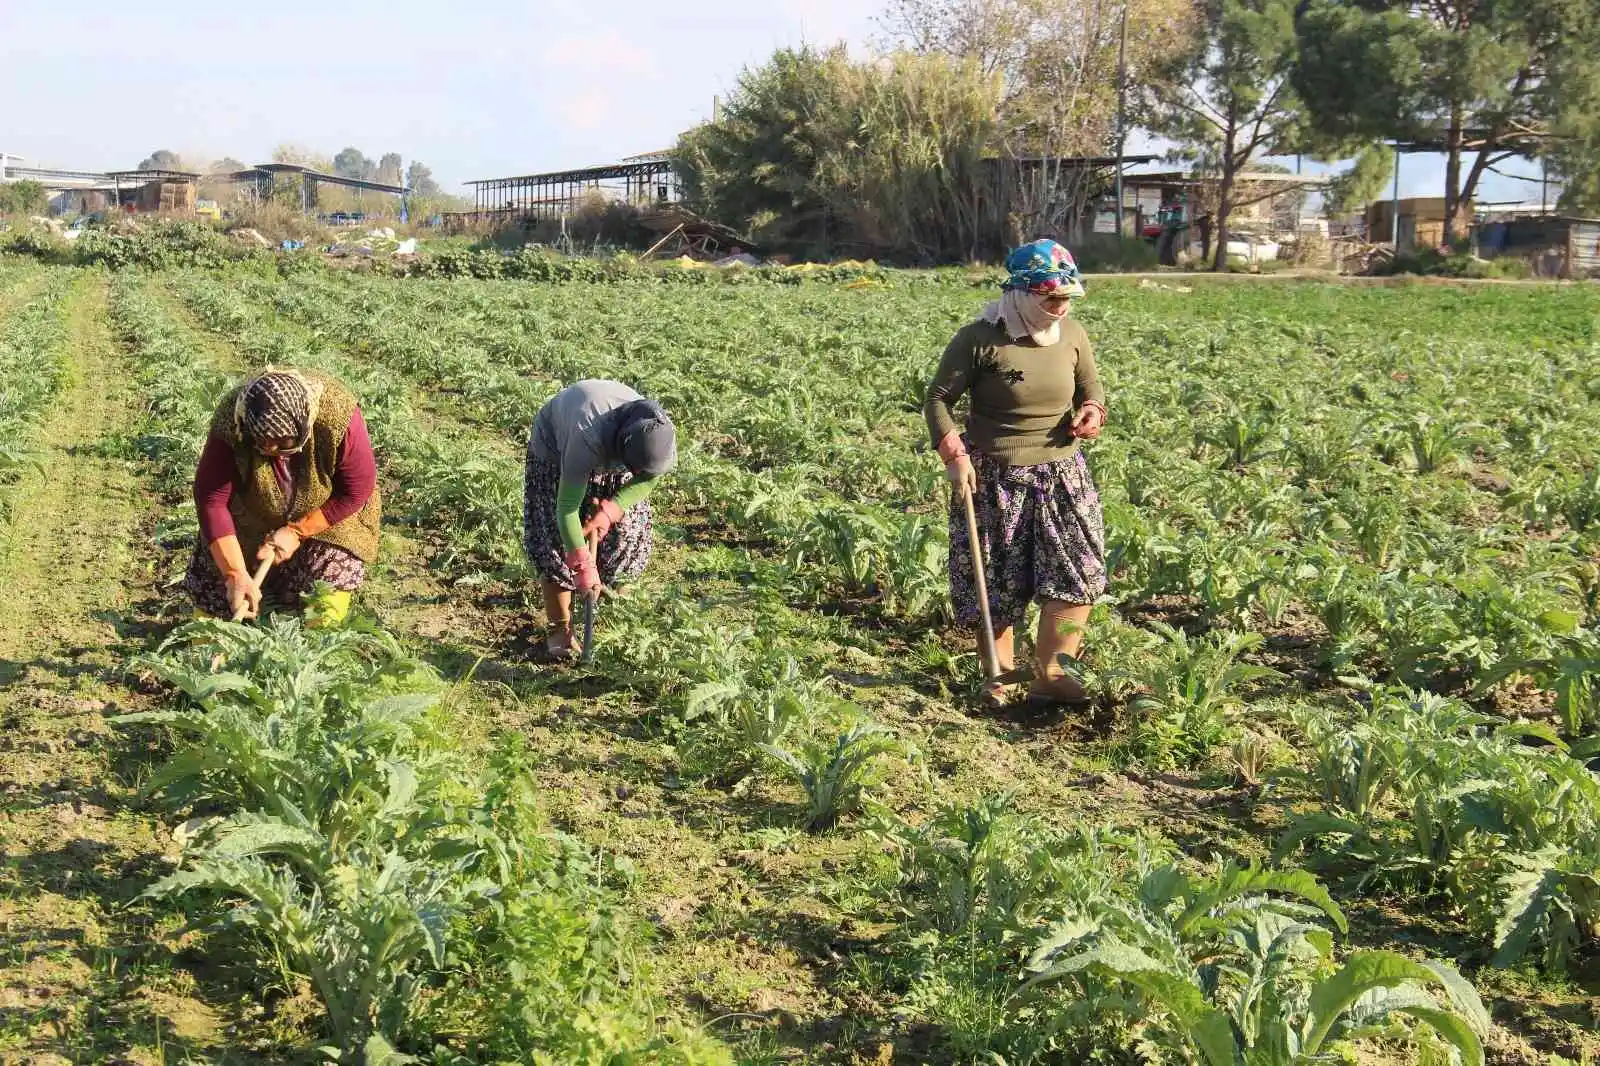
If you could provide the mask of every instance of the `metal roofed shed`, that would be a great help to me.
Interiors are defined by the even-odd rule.
[[[1539,214],[1480,224],[1475,232],[1478,255],[1487,259],[1514,257],[1526,261],[1537,276],[1577,280],[1600,278],[1600,219]]]
[[[1186,170],[1130,172],[1123,176],[1123,187],[1133,195],[1137,233],[1155,244],[1160,263],[1175,267],[1185,257],[1207,258],[1211,254],[1221,177],[1213,172]],[[1326,177],[1247,169],[1234,174],[1235,199],[1229,219],[1230,246],[1238,241],[1242,258],[1272,258],[1277,255],[1280,239],[1300,241],[1302,228],[1301,205],[1305,193],[1325,185]]]
[[[1220,182],[1220,175],[1185,171],[1165,171],[1161,172],[1133,172],[1124,174],[1124,183],[1175,188],[1197,188],[1213,186]],[[1326,184],[1326,177],[1300,175],[1272,171],[1242,170],[1234,175],[1235,184],[1280,184],[1287,186],[1310,188]]]
[[[138,182],[142,183],[156,180],[183,183],[197,184],[202,177],[200,173],[162,169],[107,172],[105,176],[115,181]]]
[[[118,205],[124,209],[140,213],[174,213],[193,214],[195,207],[201,175],[192,172],[162,169],[110,172],[106,175],[115,185]]]
[[[570,216],[585,197],[593,195],[637,205],[676,203],[681,197],[681,183],[669,156],[658,153],[613,164],[511,177],[474,180],[466,183],[474,189],[474,218],[511,220],[517,218],[552,219]]]
[[[57,195],[53,202],[55,210],[65,212],[96,210],[114,204],[122,209],[144,213],[193,213],[201,175],[192,172],[164,169],[93,172],[22,166],[18,157],[0,152],[0,182],[35,181]]]
[[[410,192],[410,187],[349,177],[316,170],[300,164],[271,162],[259,164],[244,170],[207,175],[206,181],[249,186],[257,199],[270,199],[284,181],[299,180],[302,210],[309,211],[317,205],[317,188],[324,184],[399,197],[403,201]]]

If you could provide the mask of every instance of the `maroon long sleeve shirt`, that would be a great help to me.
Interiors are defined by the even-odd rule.
[[[207,544],[237,531],[228,507],[235,491],[244,491],[231,445],[215,434],[208,438],[199,462],[194,483],[194,497],[202,536]],[[320,508],[331,527],[358,512],[372,496],[377,484],[376,466],[370,438],[358,407],[353,412],[337,456],[332,495]],[[291,482],[290,463],[293,457],[279,457],[274,462],[274,470],[281,487],[289,491]]]

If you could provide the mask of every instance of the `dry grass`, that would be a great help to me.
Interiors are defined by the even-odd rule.
[[[336,231],[320,224],[297,209],[282,204],[268,203],[244,203],[229,208],[232,216],[224,225],[224,230],[230,232],[242,229],[254,229],[275,244],[286,239],[302,241],[308,245],[328,243],[336,239]]]

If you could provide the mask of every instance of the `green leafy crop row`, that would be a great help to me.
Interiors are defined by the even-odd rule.
[[[0,321],[0,522],[8,518],[9,508],[4,486],[16,479],[24,468],[38,464],[30,439],[31,429],[44,419],[53,398],[59,394],[66,381],[67,314],[73,278],[65,272],[50,271],[41,280],[42,288],[22,307]],[[8,281],[11,286],[28,286],[38,277],[34,271],[19,271]]]

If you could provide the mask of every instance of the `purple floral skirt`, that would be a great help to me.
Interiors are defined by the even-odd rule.
[[[528,456],[525,466],[523,546],[530,565],[545,579],[568,591],[576,590],[577,578],[567,564],[556,518],[556,497],[560,482],[560,467],[555,463]],[[639,577],[645,571],[653,550],[653,513],[647,499],[629,508],[599,543],[596,563],[601,579],[607,585],[620,587]],[[597,512],[599,501],[611,498],[633,479],[627,472],[598,472],[592,476],[579,515],[585,522]]]
[[[1103,514],[1099,495],[1081,451],[1067,458],[1033,466],[1009,466],[974,449],[968,444],[978,481],[975,505],[980,544],[983,550],[991,617],[997,631],[1024,622],[1030,602],[1054,600],[1080,606],[1094,603],[1107,588]],[[964,503],[952,493],[949,523],[950,537],[949,580],[958,623],[976,626],[980,616]]]
[[[303,597],[311,593],[318,582],[323,582],[335,589],[353,592],[364,583],[366,566],[359,557],[343,548],[315,539],[305,539],[288,562],[274,566],[269,572],[262,590],[264,601],[278,608],[299,609]],[[197,609],[215,617],[227,618],[231,615],[225,581],[206,547],[197,542],[183,583]]]

